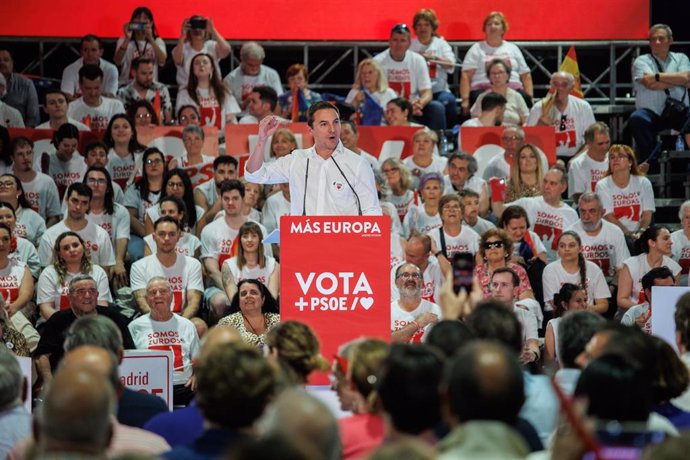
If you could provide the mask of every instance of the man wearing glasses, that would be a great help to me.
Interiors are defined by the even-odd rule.
[[[644,159],[650,154],[656,141],[655,136],[661,130],[671,128],[661,118],[667,96],[682,101],[686,106],[690,105],[689,98],[685,87],[690,81],[690,61],[684,53],[669,52],[673,41],[672,29],[667,24],[655,24],[650,28],[649,39],[651,53],[641,55],[633,62],[633,84],[635,92],[636,109],[632,114],[629,121],[639,158]]]
[[[596,121],[591,107],[588,102],[570,94],[574,87],[575,80],[573,74],[559,71],[551,75],[551,88],[553,92],[534,105],[531,110],[526,125],[530,126],[553,126],[556,134],[556,155],[565,159],[572,157],[584,142],[584,131]]]
[[[135,349],[135,345],[127,327],[127,319],[113,308],[97,306],[98,294],[96,281],[89,275],[80,274],[73,277],[69,284],[69,291],[70,309],[58,311],[52,315],[43,328],[41,338],[35,351],[34,357],[37,368],[45,383],[49,383],[52,378],[52,373],[61,360],[64,353],[63,345],[67,335],[67,330],[76,319],[83,316],[95,314],[102,315],[110,319],[116,324],[122,335],[124,349]]]
[[[397,24],[392,28],[389,41],[389,48],[374,57],[384,70],[390,87],[401,97],[409,100],[413,107],[413,115],[420,122],[434,130],[446,129],[445,108],[441,102],[433,100],[432,87],[428,67],[424,58],[419,54],[409,50],[411,43],[411,32],[406,24]]]
[[[423,274],[419,267],[411,263],[404,263],[398,267],[395,273],[395,285],[399,293],[399,299],[392,302],[391,307],[391,342],[408,343],[421,343],[423,337],[441,317],[441,311],[439,306],[422,298]]]

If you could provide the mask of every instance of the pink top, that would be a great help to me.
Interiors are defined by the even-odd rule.
[[[356,459],[364,458],[381,444],[384,438],[385,432],[385,428],[383,418],[377,415],[371,414],[356,414],[352,416],[344,418],[338,420],[343,450],[343,460]]]
[[[491,296],[490,287],[491,277],[488,271],[488,266],[485,262],[480,265],[475,266],[474,274],[478,279],[481,286],[484,298],[490,298]],[[523,293],[532,289],[526,272],[524,268],[521,265],[513,263],[508,263],[507,267],[515,271],[520,279],[520,283],[518,293],[518,297],[522,295]]]

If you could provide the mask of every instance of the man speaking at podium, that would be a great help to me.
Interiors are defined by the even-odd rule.
[[[309,108],[307,122],[314,139],[314,146],[307,149],[298,149],[272,163],[264,164],[264,147],[281,124],[277,116],[266,117],[260,122],[258,141],[245,167],[245,177],[248,182],[266,184],[289,183],[291,202],[290,214],[294,216],[319,215],[382,215],[378,199],[373,171],[366,159],[345,148],[340,140],[341,125],[337,108],[328,102],[319,102]]]

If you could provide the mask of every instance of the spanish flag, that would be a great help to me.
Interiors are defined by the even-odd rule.
[[[559,68],[559,71],[567,72],[573,75],[575,79],[574,89],[571,92],[572,95],[580,98],[584,98],[584,93],[583,93],[581,85],[579,68],[576,55],[575,47],[573,44],[570,48],[566,56],[563,60]]]

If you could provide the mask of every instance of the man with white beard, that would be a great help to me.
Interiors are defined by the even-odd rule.
[[[399,292],[399,299],[391,303],[391,320],[392,342],[411,343],[421,343],[423,337],[441,317],[441,308],[436,304],[422,299],[423,274],[419,267],[410,263],[404,263],[398,267],[395,273],[396,286]]]
[[[580,236],[582,243],[582,252],[585,259],[597,264],[607,278],[613,277],[622,266],[624,262],[630,255],[622,230],[617,226],[603,219],[604,211],[600,198],[592,192],[587,192],[580,195],[578,206],[580,217],[568,230],[574,231]]]

